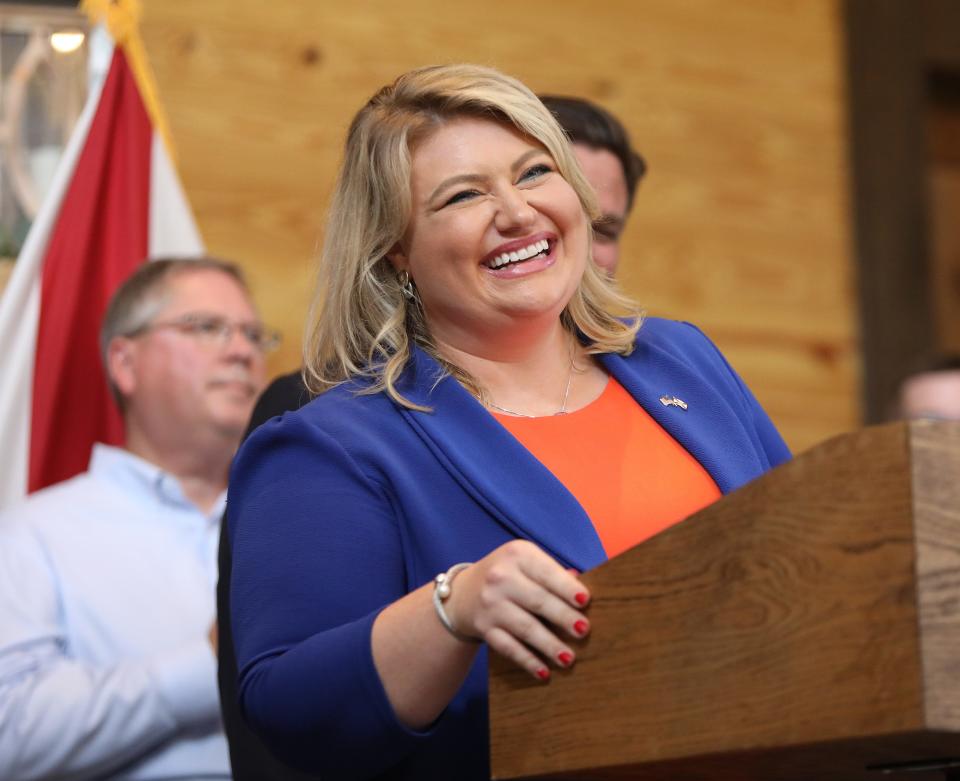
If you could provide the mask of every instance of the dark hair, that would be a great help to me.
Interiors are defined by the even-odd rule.
[[[647,167],[645,160],[631,147],[629,135],[619,120],[605,109],[585,99],[565,96],[541,95],[540,99],[555,117],[571,141],[606,150],[612,153],[620,162],[627,186],[628,200],[628,209],[632,206],[638,183],[646,173]]]

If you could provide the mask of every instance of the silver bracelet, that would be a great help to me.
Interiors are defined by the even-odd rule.
[[[437,575],[434,580],[433,604],[439,620],[447,631],[458,640],[466,642],[479,643],[482,639],[463,634],[456,628],[444,609],[444,603],[451,594],[452,583],[455,577],[463,570],[470,566],[473,562],[463,562],[454,565],[445,572]]]

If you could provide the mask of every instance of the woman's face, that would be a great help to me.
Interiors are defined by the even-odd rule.
[[[482,119],[460,118],[443,125],[413,149],[411,175],[412,215],[404,238],[389,257],[397,268],[407,270],[416,285],[433,338],[463,349],[474,349],[490,338],[501,338],[512,327],[519,336],[520,326],[554,322],[577,289],[587,261],[589,224],[576,193],[557,170],[551,155],[537,142],[504,125]]]

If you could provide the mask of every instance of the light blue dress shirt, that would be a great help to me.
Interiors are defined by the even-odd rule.
[[[225,497],[206,515],[185,497],[176,478],[123,450],[97,444],[87,473],[35,494],[0,514],[0,779],[85,779],[102,777],[132,779],[230,778],[229,759],[219,715],[215,657],[207,637],[214,618],[218,529]]]

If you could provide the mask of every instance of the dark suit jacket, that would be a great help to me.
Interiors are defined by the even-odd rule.
[[[219,554],[219,577],[217,591],[218,629],[218,677],[222,715],[230,752],[230,757],[235,781],[306,781],[317,777],[290,768],[274,757],[242,719],[237,700],[238,671],[232,634],[229,601],[232,563],[230,546],[227,539],[227,525],[225,517],[221,527]],[[289,410],[297,409],[311,399],[298,371],[278,378],[264,391],[254,410],[246,436],[267,420]]]

